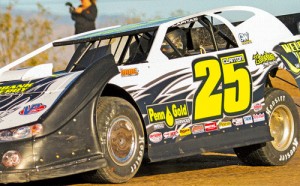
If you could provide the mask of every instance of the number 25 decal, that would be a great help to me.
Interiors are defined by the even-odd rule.
[[[252,96],[251,76],[247,68],[246,69],[247,62],[244,51],[218,56],[218,59],[214,57],[203,58],[193,61],[192,65],[194,82],[201,81],[200,85],[195,94],[193,104],[193,122],[199,122],[223,118],[223,114],[228,116],[232,116],[245,113],[251,108]]]

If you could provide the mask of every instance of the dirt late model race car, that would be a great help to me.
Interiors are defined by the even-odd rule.
[[[287,91],[276,88],[270,79],[275,76],[279,69],[289,72],[297,84],[300,85],[300,37],[292,34],[288,28],[274,16],[259,9],[248,7],[226,7],[184,17],[171,18],[128,25],[105,28],[54,41],[35,51],[5,66],[0,69],[0,152],[1,156],[0,175],[1,183],[24,182],[84,173],[95,181],[117,183],[126,182],[135,175],[140,166],[145,154],[150,162],[154,162],[197,154],[209,151],[232,148],[243,162],[252,165],[283,165],[291,159],[298,148],[299,132],[299,117],[294,101]],[[33,67],[17,69],[14,68],[41,52],[50,48],[74,44],[78,46],[65,69],[57,72],[52,72],[53,64],[41,64]],[[236,22],[228,21],[232,15],[244,17],[244,21]]]

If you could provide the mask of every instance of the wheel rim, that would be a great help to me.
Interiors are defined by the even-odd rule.
[[[290,145],[293,139],[294,129],[294,120],[291,112],[289,108],[283,105],[280,105],[275,108],[271,114],[270,121],[270,126],[271,134],[274,139],[272,142],[273,147],[277,150],[280,151],[285,151]]]
[[[122,116],[117,118],[112,121],[112,124],[108,132],[107,139],[108,151],[112,159],[117,165],[124,166],[128,164],[132,159],[135,151],[137,147],[137,139],[136,130],[133,124],[130,119],[124,116]]]

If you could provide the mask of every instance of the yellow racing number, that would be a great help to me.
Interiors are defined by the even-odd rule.
[[[213,59],[208,59],[194,64],[194,81],[204,81],[200,84],[199,88],[195,94],[194,103],[194,119],[198,120],[204,118],[212,118],[216,117],[221,116],[222,112],[222,92],[217,91],[218,86],[221,82],[220,83],[222,72],[218,60],[211,58]],[[211,103],[220,103],[216,105]]]
[[[228,116],[232,116],[244,113],[250,110],[252,98],[251,77],[249,72],[246,67],[247,64],[244,52],[236,54],[223,56],[218,58],[206,58],[199,60],[193,61],[193,71],[194,81],[200,81],[200,85],[195,94],[193,105],[193,121],[198,122],[222,118],[224,114]]]
[[[231,64],[222,64],[224,77],[224,88],[223,86],[224,94],[224,111],[227,116],[234,115],[235,115],[241,112],[246,111],[249,109],[251,102],[252,93],[251,84],[251,77],[248,70],[246,69],[245,68],[244,63],[233,63]]]

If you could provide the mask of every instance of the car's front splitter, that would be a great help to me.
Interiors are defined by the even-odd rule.
[[[3,183],[17,183],[33,181],[38,180],[42,180],[46,179],[66,176],[89,171],[98,169],[102,167],[105,167],[107,164],[106,160],[101,157],[102,156],[98,155],[92,157],[88,157],[72,161],[54,165],[50,165],[43,167],[36,167],[32,169],[16,170],[4,171],[0,171],[0,182]]]

